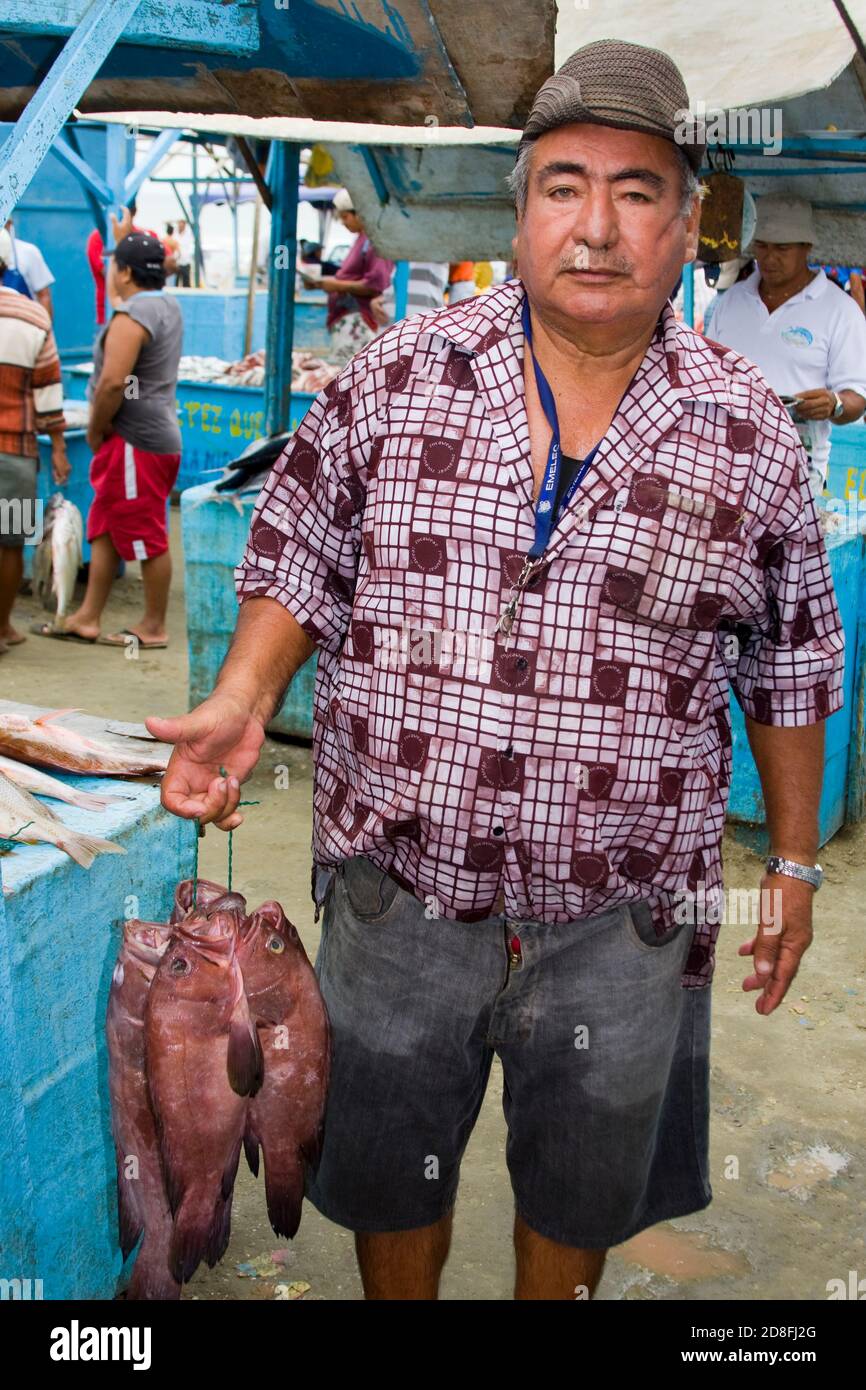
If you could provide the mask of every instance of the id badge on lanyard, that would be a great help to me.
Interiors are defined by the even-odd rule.
[[[552,433],[547,462],[535,510],[535,539],[512,591],[512,596],[499,619],[495,631],[508,636],[512,627],[520,596],[528,581],[540,567],[556,523],[567,508],[591,467],[598,445],[589,452],[558,507],[554,510],[562,464],[561,442],[555,400],[552,390],[534,353],[529,302],[525,298],[522,313],[522,323],[531,354],[536,384],[541,404]]]

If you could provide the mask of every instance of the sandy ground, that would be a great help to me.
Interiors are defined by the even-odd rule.
[[[764,1021],[740,987],[745,969],[735,952],[747,933],[734,925],[722,930],[714,988],[711,1155],[714,1201],[704,1213],[657,1227],[611,1253],[599,1294],[600,1299],[807,1300],[827,1298],[827,1280],[866,1276],[864,1248],[866,1129],[864,1050],[866,1039],[866,954],[862,916],[866,897],[866,826],[843,830],[822,852],[827,882],[816,902],[816,940],[786,1002],[773,1018]],[[187,672],[178,514],[174,511],[172,548],[178,562],[170,615],[171,649],[127,661],[122,651],[55,644],[33,637],[0,660],[3,697],[85,709],[129,721],[186,709]],[[186,1297],[217,1300],[295,1295],[311,1299],[356,1299],[361,1295],[350,1234],[329,1223],[307,1203],[302,1227],[291,1248],[274,1237],[267,1222],[261,1185],[243,1168],[238,1179],[231,1246],[219,1269],[196,1275]],[[234,840],[235,885],[251,899],[278,898],[297,925],[312,957],[319,943],[309,894],[311,767],[307,745],[269,740],[245,795],[259,800]],[[443,1298],[459,1300],[510,1299],[512,1200],[504,1160],[505,1130],[501,1107],[501,1072],[494,1062],[491,1084],[464,1163],[452,1251],[443,1282]],[[107,630],[125,627],[139,614],[141,591],[137,564],[113,593]],[[761,863],[727,835],[726,886],[756,887]],[[218,880],[225,875],[227,841],[211,828],[202,843],[201,872]],[[21,599],[16,615],[24,623],[39,615],[31,599]]]

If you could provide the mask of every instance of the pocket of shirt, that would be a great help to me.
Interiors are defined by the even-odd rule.
[[[621,512],[608,551],[610,560],[602,580],[601,603],[637,622],[671,628],[706,631],[714,629],[726,608],[732,556],[731,544],[719,535],[734,509],[718,507],[713,498],[666,489],[658,493],[665,506],[661,516]]]

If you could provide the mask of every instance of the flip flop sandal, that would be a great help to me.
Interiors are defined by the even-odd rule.
[[[129,639],[134,639],[140,650],[167,649],[168,642],[147,642],[143,640],[135,633],[128,629],[122,629],[119,633],[106,637],[101,637],[95,640],[100,644],[118,648],[126,647],[129,643]]]
[[[36,635],[54,640],[90,645],[96,644],[98,639],[84,636],[74,632],[52,627],[50,623],[35,623],[30,626],[30,632]]]

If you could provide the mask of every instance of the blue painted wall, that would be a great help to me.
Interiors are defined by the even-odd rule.
[[[3,1061],[0,1088],[0,1278],[42,1279],[45,1299],[111,1299],[122,1264],[117,1238],[114,1153],[110,1130],[104,1021],[111,975],[120,940],[118,922],[127,915],[166,921],[177,880],[193,872],[194,823],[173,818],[159,807],[159,787],[113,779],[71,779],[88,790],[115,790],[130,798],[94,814],[63,805],[61,817],[75,828],[115,840],[128,850],[125,856],[100,855],[88,872],[52,846],[22,846],[0,856],[0,877],[10,896],[0,895],[0,1044]],[[131,911],[129,894],[138,896]]]
[[[91,358],[96,331],[95,290],[85,251],[87,239],[95,224],[91,208],[78,181],[53,154],[49,153],[13,214],[15,233],[39,246],[57,282],[52,288],[55,307],[55,334],[62,355],[83,360]],[[106,139],[104,129],[77,125],[76,132],[83,156],[96,171],[104,173]],[[0,144],[6,139],[12,128],[9,123],[0,123]]]

